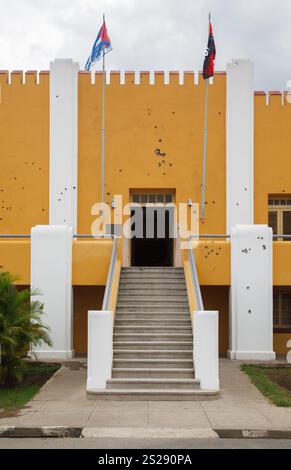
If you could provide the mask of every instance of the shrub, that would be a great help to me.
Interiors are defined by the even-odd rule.
[[[41,318],[44,312],[44,306],[41,302],[31,300],[32,296],[39,295],[39,291],[30,291],[28,288],[19,292],[14,284],[17,278],[8,273],[0,273],[0,341],[1,351],[0,374],[0,384],[16,381],[21,382],[24,376],[26,367],[25,357],[30,345],[36,346],[41,344],[42,342],[50,346],[52,345],[49,334],[49,330],[47,326],[43,324]]]

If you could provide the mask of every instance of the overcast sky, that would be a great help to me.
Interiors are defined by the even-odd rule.
[[[255,62],[256,78],[256,89],[285,89],[287,80],[291,79],[291,0],[0,0],[0,69],[48,69],[50,61],[56,58],[72,58],[80,63],[82,69],[102,22],[102,12],[106,14],[107,26],[114,50],[107,55],[107,69],[136,70],[201,70],[207,39],[207,23],[208,11],[211,10],[217,53],[216,70],[224,70],[227,62],[233,58],[250,58]]]

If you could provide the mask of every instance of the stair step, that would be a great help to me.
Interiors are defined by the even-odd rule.
[[[138,287],[140,288],[135,287],[131,289],[127,287],[123,289],[119,289],[119,297],[129,297],[134,295],[135,296],[145,297],[149,295],[153,295],[163,297],[166,295],[170,295],[172,297],[178,297],[185,296],[188,294],[187,293],[186,289],[178,289],[175,287],[170,288],[166,289],[164,287],[160,288],[157,288],[151,287],[147,289],[143,287]]]
[[[121,274],[120,279],[122,281],[132,279],[137,279],[141,281],[145,279],[146,280],[153,280],[158,279],[162,282],[166,281],[167,280],[173,280],[173,279],[177,280],[181,280],[181,279],[185,281],[185,278],[184,273],[179,274],[173,273],[167,273],[161,274],[163,273],[158,273],[140,274],[128,273],[126,274]]]
[[[173,333],[120,333],[114,333],[114,341],[161,341],[159,342],[166,341],[192,341],[193,339],[192,334],[183,333],[179,334]]]
[[[161,314],[178,314],[186,314],[186,312],[189,316],[189,309],[185,307],[177,306],[175,307],[171,306],[165,307],[142,305],[143,306],[138,305],[134,306],[135,305],[126,305],[122,306],[118,305],[117,308],[116,313],[123,312],[134,313],[134,314],[138,312],[144,313]]]
[[[167,312],[144,312],[124,311],[116,312],[115,319],[118,320],[128,319],[129,320],[133,319],[148,320],[152,320],[159,319],[167,321],[167,320],[188,321],[190,318],[189,312],[181,312],[177,313]]]
[[[149,283],[141,282],[137,282],[131,283],[125,282],[121,282],[119,286],[119,291],[121,292],[126,291],[133,292],[141,290],[147,290],[145,291],[151,290],[155,291],[158,290],[162,291],[167,290],[172,291],[174,287],[175,290],[185,292],[186,290],[185,282],[174,282],[170,284],[169,283],[155,282],[147,282]]]
[[[160,368],[162,369],[156,368],[112,368],[112,378],[148,378],[152,377],[159,378],[174,378],[178,379],[183,378],[194,378],[194,370],[189,368],[184,369],[182,368]]]
[[[90,393],[100,400],[123,401],[201,401],[212,400],[218,397],[219,392],[207,392],[199,390],[194,390],[154,389],[150,390],[134,389],[129,390],[121,389],[104,389],[102,390],[97,390]]]
[[[126,350],[120,349],[114,349],[113,355],[114,359],[193,359],[193,349],[185,350],[156,350],[152,349],[146,350],[130,349]]]
[[[188,305],[188,301],[184,296],[180,297],[176,296],[170,299],[168,296],[161,297],[163,296],[155,297],[154,302],[152,296],[142,297],[137,296],[133,298],[132,296],[125,296],[121,299],[119,296],[117,305],[120,306],[136,305],[137,306],[150,306],[153,308],[157,307],[157,302],[159,305],[159,307],[171,307],[173,308],[179,306],[183,306],[185,309]]]
[[[144,390],[161,390],[165,389],[170,390],[195,390],[199,389],[200,384],[199,380],[193,379],[172,379],[166,378],[162,379],[158,378],[142,378],[138,379],[132,378],[125,379],[115,378],[107,381],[107,388],[113,390],[113,389],[128,390],[136,389],[137,390],[143,389]]]
[[[135,333],[140,334],[176,334],[174,333],[181,334],[192,334],[192,329],[191,325],[187,326],[148,326],[140,325],[142,326],[135,325],[133,326],[116,326],[114,329],[114,334],[131,334]]]
[[[123,267],[121,270],[122,273],[132,272],[131,273],[135,272],[139,273],[144,272],[176,272],[174,273],[184,272],[184,268],[168,267],[160,267],[142,266],[137,266],[133,267]]]
[[[193,354],[193,342],[191,337],[191,341],[135,341],[129,340],[125,341],[121,339],[115,339],[113,345],[113,351],[120,350],[152,350],[162,351],[169,350],[174,350],[172,351],[180,350],[191,351]]]
[[[185,287],[186,283],[185,284],[185,279],[181,278],[177,278],[179,279],[174,278],[164,279],[164,277],[159,280],[160,279],[140,279],[140,277],[124,279],[121,276],[120,280],[119,285],[122,288],[126,287],[143,286],[171,287],[176,286],[181,287]]]
[[[167,368],[172,369],[193,369],[193,359],[114,359],[113,364],[113,368],[118,368],[127,369],[132,368],[137,369],[163,369]]]
[[[157,318],[151,318],[135,317],[131,318],[127,316],[120,315],[115,318],[115,325],[123,327],[128,326],[132,326],[159,327],[178,326],[191,327],[190,317],[180,320],[180,319],[164,317],[166,318],[155,317]]]

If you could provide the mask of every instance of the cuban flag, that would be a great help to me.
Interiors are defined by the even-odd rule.
[[[98,34],[95,42],[93,46],[91,54],[88,59],[85,66],[85,69],[89,71],[95,62],[99,60],[102,56],[103,58],[103,53],[105,54],[111,51],[112,49],[110,38],[109,38],[105,22],[105,18],[103,16],[103,23],[101,28]]]
[[[210,16],[209,18],[209,35],[207,48],[206,50],[204,63],[203,68],[203,78],[206,80],[213,76],[214,74],[214,66],[216,55],[216,47],[214,39],[213,31]]]

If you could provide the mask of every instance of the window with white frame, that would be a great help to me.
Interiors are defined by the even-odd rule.
[[[283,198],[279,197],[269,197],[268,204],[268,223],[270,227],[272,227],[274,235],[287,235],[291,235],[291,195],[289,198],[288,196]],[[282,240],[290,240],[290,238],[285,238],[282,236]]]

